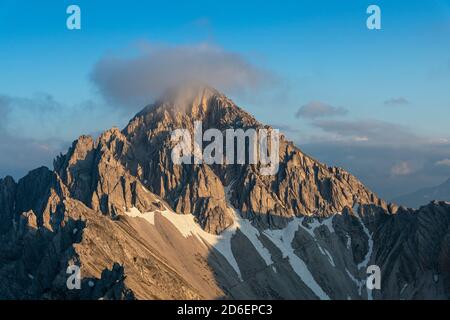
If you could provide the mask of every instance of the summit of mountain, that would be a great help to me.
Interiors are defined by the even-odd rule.
[[[104,132],[97,138],[82,136],[74,142],[68,151],[55,159],[53,171],[44,167],[34,170],[16,183],[10,176],[0,180],[0,298],[53,299],[194,299],[204,298],[271,299],[332,299],[449,298],[450,206],[447,202],[434,202],[416,211],[389,205],[366,187],[354,176],[341,168],[330,167],[305,154],[284,136],[279,136],[279,170],[271,175],[261,175],[258,164],[174,164],[171,155],[175,142],[170,138],[174,130],[183,128],[193,133],[195,121],[200,121],[204,129],[214,128],[222,132],[229,129],[267,128],[221,93],[209,87],[187,87],[169,92],[156,102],[140,111],[123,130],[113,128]],[[383,289],[378,292],[365,289],[366,267],[374,264],[381,268]],[[81,267],[82,290],[69,290],[66,284],[68,266]]]

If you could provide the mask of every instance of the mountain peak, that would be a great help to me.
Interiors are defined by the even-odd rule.
[[[386,298],[411,296],[444,297],[443,287],[430,288],[431,274],[436,275],[434,285],[439,285],[448,278],[448,239],[450,204],[433,203],[417,211],[402,209],[397,212],[364,186],[357,178],[339,168],[330,168],[305,155],[290,142],[281,138],[275,160],[277,169],[272,175],[260,174],[263,164],[224,162],[223,157],[213,164],[207,162],[176,164],[172,158],[175,142],[171,133],[177,129],[195,130],[195,121],[201,121],[203,129],[215,128],[220,131],[264,126],[226,97],[210,87],[185,87],[175,89],[140,115],[136,116],[122,132],[116,127],[106,131],[95,141],[90,136],[82,136],[69,150],[55,161],[55,172],[43,167],[31,172],[16,184],[12,179],[0,180],[0,254],[0,274],[18,269],[13,278],[0,281],[0,297],[103,299],[127,297],[197,299],[203,297],[220,298],[345,298],[360,299],[369,297],[359,285],[365,282],[363,269],[375,264],[394,271],[386,275],[389,291],[377,291],[375,297]],[[94,282],[94,288],[68,291],[64,275],[69,261],[76,261],[83,269],[84,281]],[[427,270],[426,274],[405,288],[405,283],[416,276],[418,270]],[[230,150],[246,150],[245,141],[235,145],[233,138]],[[291,234],[287,241],[278,235]],[[429,266],[444,266],[440,269],[427,269]],[[40,281],[38,286],[32,281],[34,277]],[[264,279],[273,279],[274,287]],[[40,268],[23,268],[24,264]],[[303,250],[295,250],[300,242]],[[254,269],[260,275],[254,278]]]
[[[201,100],[206,98],[207,99],[213,96],[224,96],[219,91],[214,88],[207,85],[195,84],[191,84],[187,85],[182,85],[170,88],[162,95],[161,102],[182,103],[190,103]]]
[[[214,98],[219,99],[228,99],[217,90],[207,85],[192,84],[190,85],[184,85],[175,87],[168,89],[156,103],[158,105],[162,105],[183,112],[196,111],[199,109],[205,110],[208,106],[210,100]]]
[[[144,116],[147,114],[162,111],[167,111],[172,114],[179,113],[191,115],[195,117],[202,114],[206,113],[212,104],[220,108],[224,108],[237,107],[231,100],[214,88],[206,85],[196,84],[191,84],[189,85],[182,85],[170,88],[154,103],[146,107],[136,115],[139,116]],[[212,103],[213,100],[217,103]]]
[[[144,126],[146,131],[164,127],[166,128],[187,128],[192,127],[194,121],[202,121],[204,128],[210,128],[225,129],[231,127],[245,128],[262,126],[252,115],[239,107],[229,98],[212,87],[203,85],[192,85],[175,87],[169,90],[154,103],[146,107],[135,116],[124,131],[130,134],[138,127]]]
[[[356,201],[363,204],[375,204],[387,209],[387,205],[353,176],[345,171],[328,167],[306,155],[283,137],[280,138],[278,163],[280,169],[272,176],[263,176],[259,174],[260,166],[251,164],[227,164],[220,162],[213,166],[204,163],[196,166],[174,166],[170,156],[174,143],[171,138],[171,131],[178,129],[188,130],[191,136],[195,135],[195,122],[200,120],[202,130],[215,129],[221,132],[227,130],[267,128],[252,116],[218,91],[208,86],[189,86],[169,90],[165,96],[153,105],[146,108],[132,120],[124,131],[131,152],[122,160],[133,175],[140,179],[148,190],[163,198],[174,211],[185,214],[190,213],[196,216],[201,225],[207,232],[219,234],[233,224],[233,218],[228,209],[228,202],[241,212],[243,217],[247,217],[266,227],[284,227],[289,219],[301,215],[328,216],[354,206]],[[225,199],[225,188],[233,182],[234,190],[230,189],[229,198]]]

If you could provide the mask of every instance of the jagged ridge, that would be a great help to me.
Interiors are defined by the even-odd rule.
[[[416,212],[386,204],[344,169],[327,167],[302,152],[282,136],[280,146],[280,169],[275,176],[261,176],[256,165],[173,165],[170,156],[172,145],[170,134],[173,129],[186,128],[192,131],[194,120],[202,121],[204,128],[262,128],[261,124],[223,95],[211,88],[177,91],[138,113],[123,131],[114,128],[105,132],[95,141],[92,137],[84,136],[75,141],[67,153],[56,158],[53,171],[43,168],[32,171],[17,183],[10,177],[0,180],[0,278],[1,298],[109,298],[113,299],[138,298],[211,298],[224,297],[247,298],[371,298],[363,289],[364,267],[373,262],[382,267],[385,291],[375,294],[376,298],[449,298],[449,204],[434,203]],[[253,223],[246,232],[237,229],[215,244],[216,248],[206,247],[204,241],[193,236],[183,235],[176,219],[168,221],[157,213],[169,211],[187,215],[193,214],[201,227],[211,234],[221,234],[236,223],[230,206]],[[82,266],[85,284],[80,292],[67,291],[65,269],[70,263]],[[156,213],[153,224],[128,216],[130,210]],[[223,246],[233,255],[234,265],[220,253]],[[297,258],[303,262],[311,274],[307,277],[295,262]],[[261,258],[261,246],[268,250],[270,257]],[[241,281],[235,271],[236,266],[240,271]],[[180,259],[180,252],[184,252],[185,261]]]

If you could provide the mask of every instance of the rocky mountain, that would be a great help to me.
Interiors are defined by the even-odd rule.
[[[431,201],[437,200],[440,201],[450,201],[450,178],[443,183],[437,186],[433,187],[423,188],[416,191],[396,198],[392,200],[393,202],[407,207],[416,208],[425,205]]]
[[[351,174],[340,168],[328,167],[305,154],[281,135],[279,149],[279,170],[274,175],[260,175],[260,164],[174,164],[170,155],[174,145],[171,135],[174,129],[187,129],[194,134],[194,121],[201,121],[204,130],[214,128],[222,132],[228,128],[269,129],[233,103],[230,99],[211,88],[182,88],[171,92],[136,115],[122,131],[116,128],[106,131],[97,139],[87,136],[80,137],[65,154],[55,158],[53,170],[38,168],[16,182],[10,176],[0,180],[0,299],[347,299],[414,299],[429,298],[448,299],[450,295],[450,203],[434,202],[416,211],[397,207],[380,199]],[[381,289],[366,289],[367,268],[376,264],[381,270]],[[68,266],[79,266],[81,285],[79,289],[68,289]]]

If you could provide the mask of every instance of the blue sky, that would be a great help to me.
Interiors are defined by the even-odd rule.
[[[20,1],[0,0],[0,94],[15,99],[17,107],[10,112],[4,131],[21,138],[41,141],[44,146],[50,141],[59,140],[50,153],[83,133],[94,133],[113,125],[124,126],[136,109],[111,107],[90,76],[97,62],[111,54],[125,58],[136,54],[136,49],[143,43],[172,46],[193,46],[206,43],[236,54],[255,66],[268,71],[280,81],[272,88],[244,94],[224,92],[263,122],[285,127],[288,137],[316,153],[318,146],[332,143],[354,148],[379,146],[388,135],[379,135],[380,131],[393,127],[393,135],[401,135],[406,131],[431,148],[429,141],[446,142],[450,135],[450,0],[412,1],[360,1],[173,1],[166,3],[159,1],[74,1]],[[372,181],[368,172],[363,172],[364,164],[345,160],[345,154],[337,160],[329,153],[320,159],[348,167],[379,192],[388,196],[408,191],[409,185],[432,184],[444,179],[442,171],[424,177],[425,166],[446,157],[443,149],[435,158],[417,162],[391,155],[392,161],[385,166],[390,169],[408,162],[411,172],[396,177],[389,188],[382,187],[382,182]],[[315,119],[295,117],[297,110],[313,101],[347,110],[346,116]],[[56,105],[64,105],[64,111],[54,114],[49,126],[32,112],[22,105],[33,104],[37,98],[41,107],[47,100]],[[82,30],[72,31],[66,29],[66,7],[71,4],[79,5],[82,12]],[[382,30],[366,29],[366,8],[371,4],[379,4],[382,14]],[[32,161],[26,156],[27,161],[15,167],[14,162],[5,160],[0,175],[5,175],[7,170],[18,176],[31,169],[35,162],[45,160],[46,155]],[[362,127],[361,135],[342,131],[342,123],[351,126],[357,123],[366,123],[377,128],[367,133]],[[366,138],[366,134],[375,134],[368,146],[354,143],[353,138]],[[399,138],[396,147],[403,147],[404,141]],[[78,116],[79,110],[83,110],[84,116]]]

